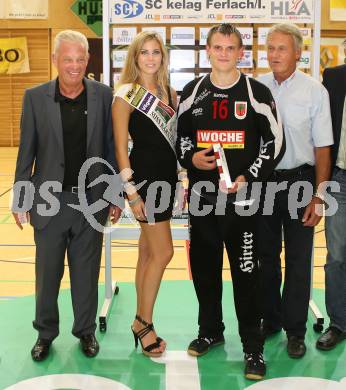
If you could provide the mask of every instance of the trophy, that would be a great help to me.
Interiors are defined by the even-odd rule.
[[[227,189],[230,189],[233,185],[229,172],[229,171],[225,155],[222,145],[219,143],[215,143],[217,144],[213,144],[214,156],[215,154],[219,175],[220,175],[220,179],[225,182]]]

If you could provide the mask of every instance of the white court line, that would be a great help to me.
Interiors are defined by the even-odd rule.
[[[11,259],[9,259],[15,261],[24,260],[32,260],[36,258],[32,256],[33,257],[25,257],[21,258]]]

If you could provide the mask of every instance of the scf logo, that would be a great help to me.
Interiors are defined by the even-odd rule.
[[[139,2],[132,0],[124,0],[121,2],[115,2],[114,7],[115,15],[120,16],[124,16],[125,20],[127,18],[131,18],[135,17],[139,15],[143,12],[143,7]]]

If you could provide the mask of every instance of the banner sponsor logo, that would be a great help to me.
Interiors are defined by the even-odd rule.
[[[163,15],[162,18],[165,19],[174,19],[174,20],[178,19],[182,19],[184,17],[181,15]]]
[[[0,19],[48,19],[48,0],[32,0],[28,1],[24,0],[0,0]]]
[[[130,45],[137,34],[137,28],[135,27],[127,27],[125,28],[113,28],[113,45]]]
[[[199,44],[201,45],[205,45],[207,41],[207,36],[210,29],[211,28],[200,27],[200,33]]]
[[[239,27],[238,29],[241,34],[243,43],[243,45],[253,45],[253,28],[247,27]]]
[[[114,12],[114,15],[126,19],[134,18],[142,14],[144,9],[143,5],[140,2],[132,0],[124,0],[122,1],[118,1],[114,3],[114,7],[111,16],[112,17]]]
[[[303,69],[310,69],[311,61],[311,52],[307,51],[302,51],[302,53],[298,63],[298,68]]]
[[[274,20],[278,19],[293,20],[298,20],[302,21],[311,18],[312,10],[312,1],[302,0],[291,0],[287,1],[271,1],[271,16]]]
[[[26,37],[19,37],[15,38],[0,38],[0,74],[9,74],[26,73],[30,72],[29,61],[28,56],[27,41]]]
[[[225,15],[225,19],[241,19],[245,18],[245,15],[239,15],[233,14],[231,15]]]
[[[251,50],[245,50],[244,49],[242,58],[238,61],[237,66],[239,68],[252,68],[253,66],[253,51]]]
[[[242,23],[252,23],[255,18],[257,22],[271,23],[280,20],[284,20],[288,21],[293,20],[305,23],[313,23],[314,19],[313,10],[313,0],[202,0],[198,1],[178,0],[110,0],[110,22],[115,24],[124,23],[144,24],[146,20],[152,19],[152,15],[168,23],[172,23],[196,20],[200,23],[209,23],[213,21],[221,22],[227,20],[236,20]]]
[[[102,0],[76,0],[71,7],[71,9],[90,29],[95,32],[97,36],[102,36]]]
[[[268,27],[259,27],[258,30],[258,44],[261,45],[265,45],[266,43],[267,35],[269,31],[270,28]],[[311,28],[300,28],[300,31],[303,37],[303,41],[304,45],[310,45],[311,43]]]
[[[173,27],[171,30],[171,44],[174,45],[195,45],[195,28],[193,27]]]
[[[329,0],[330,4],[330,20],[335,21],[346,21],[346,4],[344,0]]]
[[[245,130],[197,130],[197,147],[202,148],[207,148],[213,144],[221,144],[224,149],[243,149],[245,142]]]
[[[114,50],[112,53],[113,68],[123,68],[123,67],[125,63],[127,54],[127,50]]]

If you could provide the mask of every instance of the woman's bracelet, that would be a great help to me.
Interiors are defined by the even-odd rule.
[[[124,189],[126,194],[130,195],[135,193],[136,191],[136,185],[133,179],[130,180],[123,183],[123,185]]]
[[[131,180],[128,180],[124,182],[123,183],[123,187],[125,188],[130,185],[135,186],[135,181],[133,179],[129,179]]]
[[[139,194],[137,197],[131,200],[128,200],[129,205],[132,206],[139,202],[141,200],[141,196]]]

